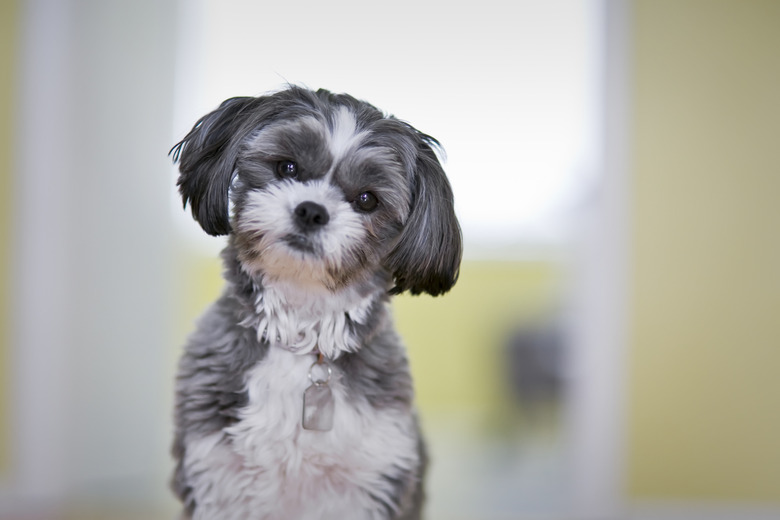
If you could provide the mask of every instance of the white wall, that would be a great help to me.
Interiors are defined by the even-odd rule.
[[[624,518],[625,448],[626,375],[629,307],[630,229],[631,210],[629,196],[631,183],[630,168],[630,104],[631,2],[624,0],[604,0],[600,5],[600,78],[598,111],[600,115],[598,155],[602,173],[580,220],[576,252],[572,264],[571,354],[569,360],[570,375],[568,420],[571,445],[572,508],[578,518],[600,520]]]
[[[167,429],[170,397],[169,291],[171,226],[167,206],[171,175],[166,152],[171,140],[175,11],[174,1],[144,0],[129,2],[30,0],[23,3],[18,80],[14,263],[13,400],[14,470],[1,487],[3,508],[33,503],[59,505],[65,500],[115,497],[125,499],[165,492],[162,467],[168,464]]]

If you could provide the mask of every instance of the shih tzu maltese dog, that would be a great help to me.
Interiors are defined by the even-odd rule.
[[[185,205],[208,234],[228,236],[223,255],[226,285],[222,295],[201,318],[180,362],[176,388],[173,489],[183,503],[183,520],[417,520],[421,514],[426,453],[413,403],[413,389],[406,353],[392,323],[388,305],[390,295],[402,293],[439,295],[451,289],[458,275],[462,249],[460,228],[454,213],[452,190],[437,157],[437,140],[351,96],[293,86],[267,96],[231,98],[202,118],[171,152],[180,169],[178,184]]]

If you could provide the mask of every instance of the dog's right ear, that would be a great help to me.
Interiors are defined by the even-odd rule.
[[[245,133],[244,124],[262,98],[246,97],[237,97],[226,100],[217,109],[201,118],[184,138],[170,150],[174,163],[178,162],[180,174],[177,184],[185,207],[189,203],[193,216],[207,233],[215,236],[229,234],[231,230],[229,212],[229,189],[234,173],[240,142]]]

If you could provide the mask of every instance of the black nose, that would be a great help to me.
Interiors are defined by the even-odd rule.
[[[306,201],[299,204],[294,211],[295,221],[299,228],[304,231],[313,231],[326,225],[329,220],[329,215],[326,209],[322,206],[316,203],[310,201]]]

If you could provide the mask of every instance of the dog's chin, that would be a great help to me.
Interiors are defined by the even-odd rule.
[[[287,247],[295,254],[300,255],[300,254],[311,255],[314,259],[320,254],[319,252],[321,248],[316,245],[309,237],[299,234],[287,234],[282,240]]]
[[[253,249],[250,254],[239,252],[239,257],[244,271],[265,284],[276,281],[313,290],[318,288],[334,292],[354,283],[360,278],[365,266],[354,266],[350,269],[340,257],[327,254],[320,242],[306,235],[291,233],[280,237],[260,249]]]

